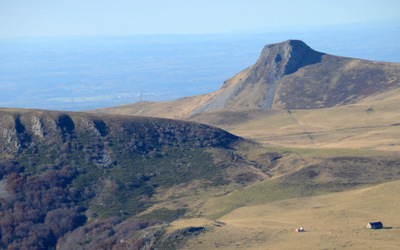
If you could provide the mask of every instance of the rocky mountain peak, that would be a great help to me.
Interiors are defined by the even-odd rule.
[[[323,54],[312,49],[302,41],[298,40],[288,40],[284,42],[266,45],[262,51],[260,56],[255,65],[254,77],[253,81],[258,82],[262,76],[266,82],[272,82],[286,75],[296,72],[300,68],[312,64],[320,62]]]

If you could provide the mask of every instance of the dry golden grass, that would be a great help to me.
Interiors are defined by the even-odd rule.
[[[370,149],[400,151],[400,128],[400,90],[395,90],[389,92],[368,98],[359,103],[352,105],[322,109],[280,111],[272,112],[270,114],[236,125],[222,125],[221,127],[237,135],[254,140],[269,146],[309,148],[337,148]]]
[[[219,219],[219,226],[212,226],[212,222],[205,220],[182,220],[173,225],[174,229],[191,226],[204,226],[210,228],[207,232],[189,240],[186,244],[186,249],[293,249],[340,249],[344,248],[361,249],[375,248],[382,249],[394,249],[400,247],[399,237],[400,233],[400,201],[398,197],[400,190],[400,180],[371,187],[356,190],[311,197],[289,199],[256,206],[239,208]],[[370,221],[382,221],[385,229],[377,230],[371,230],[364,228]],[[299,227],[304,226],[306,233],[296,233],[294,229]]]

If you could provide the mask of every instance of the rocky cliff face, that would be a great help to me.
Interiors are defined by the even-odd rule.
[[[260,56],[249,76],[247,80],[250,83],[255,83],[263,80],[267,83],[273,82],[281,78],[286,75],[294,73],[300,68],[312,64],[320,62],[323,54],[313,50],[303,42],[298,40],[289,40],[281,43],[266,45],[262,51]]]
[[[212,147],[227,146],[238,138],[220,129],[199,124],[165,119],[161,119],[137,117],[126,117],[93,115],[82,113],[70,113],[66,112],[21,110],[16,112],[12,110],[5,109],[0,111],[0,156],[8,156],[13,157],[17,155],[25,149],[38,149],[38,147],[67,145],[70,149],[74,148],[74,142],[86,140],[99,141],[120,140],[128,142],[139,152],[144,152],[151,151],[153,147],[165,145],[182,146]],[[102,143],[101,158],[107,158],[99,161],[107,162],[110,154],[106,149],[106,143]],[[77,150],[80,146],[75,145]]]

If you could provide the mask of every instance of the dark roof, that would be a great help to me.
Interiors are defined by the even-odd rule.
[[[383,226],[382,222],[370,222],[369,224],[369,228],[374,229],[379,229],[383,228]]]

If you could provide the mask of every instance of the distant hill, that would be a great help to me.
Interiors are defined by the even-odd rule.
[[[113,113],[175,118],[186,118],[197,113],[222,109],[243,109],[254,108],[277,109],[310,109],[332,107],[355,103],[369,96],[394,89],[400,87],[400,63],[377,62],[331,55],[315,51],[300,40],[288,40],[281,43],[266,45],[256,63],[225,82],[220,90],[204,95],[188,97],[168,102],[142,102],[96,110],[92,112],[105,113]]]

